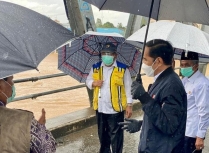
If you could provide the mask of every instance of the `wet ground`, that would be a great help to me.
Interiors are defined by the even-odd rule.
[[[57,140],[58,144],[57,153],[98,153],[99,147],[99,142],[97,132],[97,126],[95,125],[93,126],[92,126],[83,130],[76,132],[64,137],[60,138]],[[127,133],[129,132],[124,131],[124,146],[123,153],[136,153],[138,149],[139,138],[140,132],[139,132],[132,134]],[[140,111],[135,111],[132,118],[138,119],[142,119],[142,112]]]

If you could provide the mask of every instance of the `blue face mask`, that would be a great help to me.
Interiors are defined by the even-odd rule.
[[[186,68],[181,68],[181,74],[185,77],[190,77],[194,72],[193,67],[188,67]]]
[[[1,92],[7,97],[7,104],[13,101],[16,95],[15,86],[13,84],[12,86],[6,81],[5,81],[12,89],[12,94],[9,98],[5,93]]]
[[[109,55],[102,55],[102,60],[105,65],[110,66],[112,63],[113,65],[114,57],[110,55]]]

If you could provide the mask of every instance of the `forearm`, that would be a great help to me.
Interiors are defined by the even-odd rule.
[[[207,130],[209,127],[209,106],[208,102],[209,96],[209,88],[207,84],[205,84],[201,85],[203,84],[199,85],[196,89],[195,87],[195,103],[197,107],[198,111],[198,119],[199,117],[198,124],[198,130],[196,136],[202,138],[204,138]]]
[[[206,134],[207,130],[209,127],[209,114],[207,113],[206,113],[202,116],[203,115],[199,116],[198,130],[196,136],[200,138],[204,138]]]
[[[47,130],[45,126],[45,125],[40,124],[34,119],[32,120],[31,129],[31,151],[34,152],[50,152],[52,153],[56,152],[56,142],[50,131]]]

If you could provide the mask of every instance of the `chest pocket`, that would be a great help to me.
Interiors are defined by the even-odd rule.
[[[118,71],[118,68],[114,68],[112,75],[113,80],[112,78],[112,80],[116,86],[123,86],[124,84],[123,80],[124,74],[124,70],[120,69]]]
[[[193,89],[188,89],[190,90],[186,90],[187,96],[187,103],[192,102],[193,102],[193,101],[195,97],[194,98],[194,93]]]

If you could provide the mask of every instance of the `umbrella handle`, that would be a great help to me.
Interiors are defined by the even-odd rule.
[[[141,74],[139,73],[138,73],[135,80],[139,83],[142,84]]]

